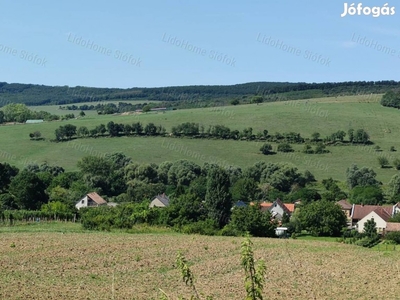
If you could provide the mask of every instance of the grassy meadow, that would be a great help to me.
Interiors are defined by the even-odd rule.
[[[87,155],[101,155],[118,151],[124,153],[137,162],[159,162],[181,159],[189,159],[201,164],[208,162],[214,162],[245,167],[253,164],[258,161],[277,162],[285,161],[295,164],[301,171],[310,170],[319,180],[330,177],[341,180],[345,180],[345,170],[353,163],[374,168],[378,175],[378,179],[386,184],[397,171],[389,168],[380,169],[377,162],[378,155],[386,155],[391,163],[394,158],[400,157],[400,152],[389,152],[389,148],[393,146],[400,151],[400,116],[398,110],[380,106],[379,97],[375,96],[353,96],[269,103],[221,107],[180,110],[155,113],[124,115],[103,115],[89,114],[85,117],[66,121],[58,121],[39,124],[29,124],[0,126],[1,145],[0,150],[0,159],[20,167],[33,162],[41,163],[45,162],[62,166],[67,170],[76,170],[76,161]],[[101,123],[105,124],[110,121],[127,124],[139,121],[145,124],[152,122],[165,127],[169,132],[172,126],[185,122],[198,122],[206,128],[210,125],[222,124],[240,130],[251,126],[254,133],[266,129],[271,133],[292,131],[301,133],[305,137],[310,137],[313,132],[319,132],[323,137],[339,130],[357,129],[362,128],[368,132],[375,145],[370,146],[329,146],[330,153],[317,155],[307,155],[299,152],[304,145],[293,145],[296,152],[288,154],[281,153],[265,156],[258,151],[262,143],[241,141],[206,140],[150,137],[87,138],[60,143],[49,142],[54,136],[54,131],[61,125],[70,124],[92,128]],[[46,141],[31,141],[28,133],[39,130]],[[373,149],[376,144],[384,151],[378,153]]]
[[[50,223],[8,228],[0,227],[0,264],[2,268],[0,275],[0,299],[159,299],[161,289],[175,300],[179,294],[189,297],[190,291],[181,280],[180,273],[175,267],[176,252],[182,249],[196,278],[196,286],[199,291],[212,295],[217,299],[244,299],[245,295],[243,284],[244,273],[240,265],[240,248],[243,238],[188,235],[172,233],[155,233],[133,234],[122,232],[90,232],[81,230],[80,224]],[[319,299],[347,299],[398,299],[399,263],[397,259],[399,251],[373,251],[362,247],[329,241],[281,239],[252,238],[255,259],[265,259],[267,270],[263,299]]]

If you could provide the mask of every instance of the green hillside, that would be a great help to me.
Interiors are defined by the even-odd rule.
[[[390,162],[396,157],[400,157],[399,152],[388,152],[391,145],[400,150],[400,126],[398,110],[383,107],[377,102],[379,97],[357,96],[293,101],[211,108],[169,111],[164,113],[154,113],[118,116],[112,115],[89,115],[83,118],[65,121],[58,121],[39,124],[7,125],[0,127],[0,135],[2,142],[0,153],[1,160],[6,161],[19,167],[34,162],[45,162],[62,166],[68,170],[76,170],[76,162],[85,155],[100,155],[112,152],[123,152],[138,162],[153,162],[158,163],[169,160],[186,159],[193,160],[200,164],[207,162],[216,162],[241,166],[249,166],[260,160],[275,162],[287,161],[297,165],[300,170],[309,170],[320,180],[331,176],[344,181],[346,168],[353,163],[363,166],[373,167],[378,174],[378,179],[386,183],[396,171],[390,168],[382,169],[378,167],[377,159],[378,155],[386,155]],[[259,151],[261,143],[229,140],[204,140],[181,138],[141,137],[91,138],[74,140],[70,142],[56,143],[48,141],[55,138],[54,131],[61,125],[70,124],[92,128],[102,123],[106,124],[110,121],[127,124],[139,121],[145,124],[150,122],[165,126],[168,132],[172,126],[185,122],[197,122],[205,126],[220,124],[228,126],[232,129],[241,129],[252,126],[254,132],[266,129],[271,133],[296,131],[308,138],[314,132],[319,132],[323,137],[339,130],[346,131],[350,128],[363,128],[369,133],[375,145],[367,146],[329,146],[330,153],[317,155],[309,155],[298,152],[288,154],[280,153],[269,156],[262,155]],[[39,130],[46,141],[31,141],[28,133]],[[300,151],[304,145],[293,145],[295,151]],[[383,151],[378,153],[373,149],[378,144]]]

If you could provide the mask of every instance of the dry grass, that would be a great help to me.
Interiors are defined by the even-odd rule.
[[[184,249],[186,257],[192,264],[191,268],[197,279],[197,289],[206,293],[215,295],[216,299],[244,299],[243,272],[240,266],[240,248],[241,238],[191,236],[171,234],[140,234],[84,232],[2,232],[0,243],[0,299],[156,299],[160,294],[158,288],[161,288],[175,299],[178,294],[188,294],[189,290],[184,286],[174,265],[177,250]],[[399,299],[398,284],[400,279],[399,264],[395,252],[377,252],[354,246],[330,242],[268,239],[253,239],[256,259],[264,258],[267,265],[267,280],[265,288],[265,299]]]

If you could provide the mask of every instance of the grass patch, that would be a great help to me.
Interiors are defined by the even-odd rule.
[[[53,232],[72,233],[89,232],[86,230],[84,230],[79,222],[74,223],[72,222],[59,222],[55,221],[53,222],[16,222],[11,226],[0,223],[0,233],[18,233],[27,232],[38,233]]]

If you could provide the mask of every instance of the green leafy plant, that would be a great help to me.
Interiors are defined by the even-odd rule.
[[[258,261],[258,264],[255,263],[253,250],[252,248],[253,244],[250,239],[246,237],[241,246],[241,264],[245,271],[245,287],[247,295],[245,299],[248,300],[263,300],[262,292],[265,281],[266,266],[263,260]]]

